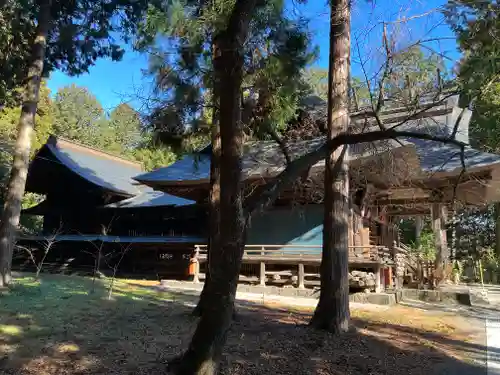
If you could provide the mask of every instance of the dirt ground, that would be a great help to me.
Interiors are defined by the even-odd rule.
[[[27,278],[20,279],[14,290],[0,297],[0,367],[6,375],[90,374],[94,375],[115,374],[165,374],[166,362],[186,348],[198,320],[190,316],[191,307],[185,305],[194,298],[156,291],[148,287],[122,282],[117,284],[111,300],[107,299],[106,285],[100,282],[93,288],[90,279],[51,276],[43,278],[40,283]],[[480,326],[450,312],[427,311],[410,307],[370,308],[353,310],[353,331],[340,337],[310,329],[307,325],[311,311],[284,309],[278,305],[270,306],[245,304],[238,307],[238,318],[232,326],[225,349],[222,373],[227,374],[411,374],[486,374],[483,364],[473,361],[484,357],[484,333]]]

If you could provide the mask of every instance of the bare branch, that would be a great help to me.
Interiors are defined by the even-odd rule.
[[[432,103],[425,105],[421,105],[419,110],[414,112],[407,117],[396,124],[387,129],[389,130],[393,130],[403,125],[409,121],[418,118],[418,116],[435,107],[438,105],[443,104],[446,100],[455,95],[456,95],[456,92],[451,92],[448,94],[443,96],[437,100],[432,102]]]
[[[350,145],[369,142],[373,142],[390,139],[405,138],[410,138],[427,140],[451,144],[464,148],[465,144],[449,137],[434,136],[430,134],[407,131],[400,131],[389,129],[363,133],[353,134],[342,133],[331,140],[325,142],[320,148],[290,162],[284,170],[270,181],[258,187],[245,201],[246,219],[250,220],[253,214],[262,210],[274,202],[285,187],[290,185],[301,176],[302,172],[309,169],[315,164],[325,158],[327,154],[333,152],[339,147],[343,145]]]
[[[383,74],[381,79],[379,83],[379,91],[377,103],[376,107],[374,110],[374,114],[378,124],[383,131],[385,128],[380,119],[379,115],[381,110],[384,103],[385,90],[384,89],[385,82],[389,76],[391,72],[391,64],[393,55],[390,49],[387,36],[387,26],[384,22],[383,27],[383,46],[385,50],[386,56],[385,64]]]
[[[390,24],[406,23],[413,20],[425,17],[437,12],[441,11],[441,9],[439,8],[435,8],[421,14],[416,15],[408,17],[403,17],[403,18],[392,21],[383,21],[383,23]]]

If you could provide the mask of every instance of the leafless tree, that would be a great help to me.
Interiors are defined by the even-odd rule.
[[[27,253],[36,270],[35,278],[38,279],[44,265],[45,260],[50,251],[57,242],[59,242],[58,236],[62,233],[62,223],[57,230],[53,232],[50,236],[46,236],[43,240],[39,241],[40,245],[41,243],[42,251],[40,260],[37,260],[38,256],[37,251],[35,251],[29,247],[20,245],[16,243],[15,247]]]
[[[94,259],[94,263],[92,281],[92,286],[91,293],[95,293],[96,278],[102,277],[101,269],[101,265],[103,258],[107,254],[103,254],[103,250],[105,242],[101,240],[99,241],[88,240],[87,242],[92,245],[95,250],[94,252],[90,252],[86,251],[85,252],[91,255]],[[107,236],[111,229],[114,219],[115,221],[115,216],[113,216],[110,221],[106,226],[103,225],[101,229],[101,235]]]
[[[108,293],[108,299],[112,298],[113,289],[115,282],[117,271],[118,271],[122,261],[128,252],[131,248],[132,244],[129,243],[128,245],[124,246],[121,244],[119,244],[119,250],[113,252],[109,254],[103,258],[106,264],[112,271],[111,279],[109,280]],[[111,259],[118,259],[113,262],[112,263]]]

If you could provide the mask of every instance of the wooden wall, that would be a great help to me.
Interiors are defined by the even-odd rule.
[[[247,236],[247,245],[310,245],[315,247],[322,245],[323,227],[323,206],[319,204],[311,204],[292,207],[275,207],[253,218]],[[370,234],[368,229],[363,222],[363,219],[356,214],[352,212],[349,227],[349,242],[350,246],[368,246]]]

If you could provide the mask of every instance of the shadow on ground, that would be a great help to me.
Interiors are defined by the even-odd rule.
[[[190,314],[196,296],[162,292],[147,287],[118,284],[111,300],[107,299],[106,285],[99,281],[91,295],[92,280],[78,277],[43,276],[41,283],[25,279],[10,292],[0,297],[0,366],[5,374],[65,374],[82,375],[125,374],[165,374],[166,362],[186,348],[197,322]],[[472,375],[487,374],[483,365],[455,358],[453,352],[480,359],[485,352],[484,346],[455,339],[451,336],[397,325],[371,321],[362,317],[353,319],[354,331],[340,337],[312,330],[306,326],[309,314],[286,311],[249,303],[238,307],[239,314],[231,329],[225,351],[222,374],[416,374],[449,374]]]
[[[462,316],[462,317],[474,319],[482,322],[485,319],[500,319],[500,309],[494,305],[478,305],[468,306],[456,304],[447,304],[427,302],[416,300],[406,299],[400,303],[401,305],[426,311],[443,312],[447,312]]]

